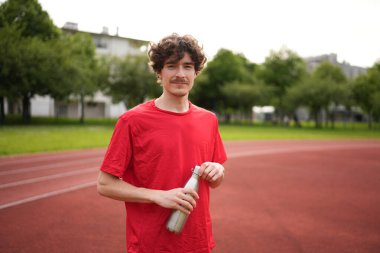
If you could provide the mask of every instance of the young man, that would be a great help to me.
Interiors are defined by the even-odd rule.
[[[219,134],[217,118],[213,113],[192,104],[188,98],[195,79],[204,67],[206,58],[196,39],[188,35],[184,36],[172,34],[156,44],[152,43],[148,53],[151,66],[163,88],[163,92],[160,97],[137,106],[122,115],[117,123],[101,168],[97,186],[98,191],[101,195],[125,202],[127,213],[127,226],[126,231],[127,249],[129,253],[153,253],[157,252],[188,253],[192,252],[209,253],[215,245],[212,235],[212,227],[209,209],[209,188],[219,187],[224,177],[224,168],[222,164],[226,159],[226,154]],[[173,210],[180,210],[190,215],[181,234],[170,233],[166,228],[166,223]],[[198,193],[193,190],[183,188],[196,164],[201,166],[200,173],[201,179]]]

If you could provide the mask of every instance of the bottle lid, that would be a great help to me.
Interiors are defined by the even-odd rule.
[[[197,175],[199,175],[199,172],[200,166],[196,165],[193,170],[193,173]]]

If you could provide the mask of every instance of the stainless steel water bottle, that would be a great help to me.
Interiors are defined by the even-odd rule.
[[[182,212],[178,210],[174,210],[171,215],[166,225],[168,230],[175,233],[180,233],[182,230],[185,224],[188,217],[188,214]],[[192,175],[185,185],[184,188],[189,188],[193,189],[197,192],[198,192],[199,184],[199,172],[200,166],[196,166],[194,167]]]

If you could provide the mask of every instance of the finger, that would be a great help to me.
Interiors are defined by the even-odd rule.
[[[189,211],[190,213],[194,208],[194,207],[190,202],[185,199],[181,199],[180,201],[179,199],[179,203],[181,207]]]
[[[205,165],[201,165],[205,167],[200,167],[203,168],[202,173],[199,174],[199,176],[203,179],[205,179],[205,177],[207,174],[206,169],[207,171],[207,165],[203,164]]]
[[[218,174],[214,175],[210,180],[211,181],[216,181],[222,176]]]
[[[213,177],[217,176],[217,172],[219,172],[217,170],[213,170],[209,172],[206,179],[207,180],[209,181],[212,180]]]
[[[175,209],[176,209],[186,214],[190,214],[191,212],[183,206],[179,204],[178,204]]]
[[[208,165],[205,170],[204,172],[203,179],[208,180],[210,178],[209,174],[213,171],[213,167],[212,165]]]
[[[198,172],[198,173],[201,178],[207,166],[207,163],[203,163],[200,167],[200,168]]]
[[[196,205],[196,201],[192,194],[196,193],[194,190],[190,189],[183,189],[183,191],[179,194],[177,196],[177,202],[179,203],[190,210],[192,210]],[[190,204],[190,208],[189,206]]]
[[[189,188],[185,188],[184,190],[186,194],[190,194],[193,198],[194,199],[196,200],[199,199],[199,195],[198,195],[197,191],[196,191],[193,189]]]

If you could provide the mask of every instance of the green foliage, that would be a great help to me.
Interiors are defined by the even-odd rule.
[[[218,51],[213,60],[208,63],[206,68],[201,75],[197,77],[196,82],[191,99],[197,104],[203,107],[219,112],[223,111],[223,109],[231,106],[227,100],[228,100],[225,95],[228,94],[228,88],[224,88],[224,87],[234,83],[235,85],[232,89],[236,88],[236,82],[248,84],[255,82],[254,74],[256,65],[249,62],[242,54],[234,54],[231,50],[222,49]]]
[[[323,108],[327,113],[331,105],[334,109],[336,105],[347,103],[349,95],[348,91],[349,87],[346,82],[346,78],[339,67],[327,62],[324,62],[319,65],[311,75],[311,76],[303,79],[302,81],[288,89],[285,100],[287,105],[296,108],[300,106],[306,106],[309,110],[315,121],[315,126],[319,129],[321,126],[320,118],[319,116]],[[331,113],[333,116],[334,110]]]
[[[47,12],[42,10],[41,6],[37,0],[8,0],[0,5],[0,28],[10,26],[14,26],[16,30],[20,31],[22,37],[37,37],[43,40],[48,40],[59,37],[60,30],[54,25]]]
[[[62,51],[64,55],[65,63],[63,69],[67,74],[66,78],[68,83],[67,88],[69,88],[71,95],[77,96],[81,104],[81,113],[80,120],[83,124],[85,116],[84,114],[85,100],[85,96],[92,96],[100,87],[99,81],[103,79],[103,70],[101,70],[97,60],[95,47],[92,38],[88,33],[78,33],[62,36],[61,40],[62,40],[65,47]]]
[[[306,67],[303,59],[299,57],[296,53],[286,48],[283,48],[277,52],[273,51],[270,54],[266,59],[258,76],[263,79],[265,83],[274,87],[277,96],[282,97],[285,93],[287,88],[295,84],[301,80],[305,76],[306,72]]]
[[[315,127],[320,128],[321,126],[319,118],[319,114],[323,108],[328,106],[330,99],[329,88],[331,83],[327,82],[322,82],[315,78],[309,78],[289,88],[286,98],[286,102],[289,104],[293,104],[295,108],[301,106],[306,106],[309,110],[315,121]]]
[[[338,84],[345,83],[347,80],[341,68],[329,62],[325,61],[320,64],[313,73],[312,76],[320,80],[332,80],[333,82]]]
[[[291,108],[290,106],[286,106],[284,103],[285,96],[287,91],[291,86],[295,85],[306,77],[306,67],[303,59],[299,57],[296,53],[286,48],[283,48],[277,52],[273,51],[270,54],[265,60],[262,66],[259,70],[258,76],[268,85],[273,88],[274,95],[271,104],[275,106],[277,115],[280,122],[282,122],[287,109]]]
[[[62,60],[56,50],[55,41],[43,41],[37,37],[22,37],[19,31],[11,26],[0,28],[0,42],[0,63],[1,67],[0,76],[0,96],[6,96],[12,98],[26,97],[31,97],[36,94],[42,95],[49,94],[55,90],[54,86],[63,80],[63,76],[60,72]]]
[[[161,90],[160,86],[157,84],[155,76],[150,72],[146,55],[128,55],[123,59],[113,58],[111,64],[111,70],[110,81],[108,87],[105,87],[105,92],[112,97],[114,102],[124,102],[127,107],[132,107],[144,101],[149,96],[157,96]]]
[[[0,46],[2,51],[0,57],[1,70],[0,75],[0,97],[7,96],[14,99],[22,98],[23,112],[24,119],[26,123],[30,121],[31,116],[30,99],[34,94],[47,94],[49,90],[49,84],[48,79],[54,79],[45,74],[57,66],[55,54],[51,49],[49,42],[59,36],[59,32],[58,28],[54,26],[47,13],[43,11],[39,3],[35,0],[9,0],[0,5]],[[3,121],[3,115],[0,120]]]
[[[242,112],[251,113],[253,105],[266,105],[266,103],[269,99],[272,92],[271,88],[259,82],[253,83],[242,83],[235,81],[236,82],[228,83],[222,87],[222,93],[225,98],[225,102],[230,108],[234,108],[233,112],[234,111],[238,111]]]
[[[371,101],[373,105],[373,115],[376,120],[379,121],[380,117],[380,91],[376,91],[371,97]]]
[[[373,67],[369,69],[367,73],[358,77],[354,80],[353,87],[353,96],[357,104],[361,106],[361,108],[370,116],[369,123],[369,127],[371,127],[372,119],[374,116],[378,119],[380,115],[379,101],[380,85],[380,62],[373,65]]]
[[[0,6],[0,63],[1,67],[0,74],[0,97],[7,97],[12,100],[23,99],[23,114],[26,122],[30,122],[30,99],[35,95],[49,95],[58,100],[67,98],[71,94],[78,95],[83,105],[85,96],[92,96],[99,87],[99,83],[109,78],[103,67],[96,59],[95,48],[92,38],[89,34],[79,33],[72,35],[61,34],[59,29],[54,25],[48,15],[36,0],[8,0]],[[82,122],[84,115],[82,110]]]
[[[92,95],[99,88],[99,84],[97,83],[98,73],[98,65],[96,57],[95,46],[90,35],[85,33],[76,33],[73,35],[67,35],[62,37],[63,42],[66,47],[63,51],[65,55],[64,55],[66,70],[68,74],[66,78],[70,79],[71,87],[71,93],[82,96],[87,95]]]

